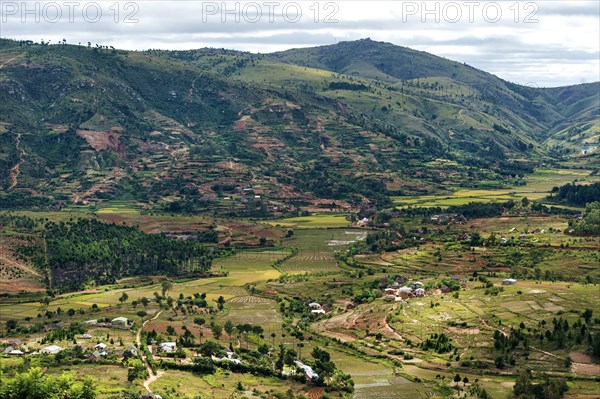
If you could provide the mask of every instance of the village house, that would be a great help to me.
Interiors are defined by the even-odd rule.
[[[369,221],[369,219],[365,217],[366,218],[364,218],[360,220],[356,223],[357,227],[366,227],[368,225]]]
[[[310,366],[306,365],[299,361],[294,361],[294,364],[305,372],[306,376],[309,380],[315,380],[319,378],[319,376]]]
[[[94,346],[95,351],[96,350],[103,351],[107,348],[107,345],[103,343],[99,343]]]
[[[176,343],[174,342],[164,342],[159,345],[159,351],[161,352],[168,353],[172,353],[176,351],[177,349]]]
[[[320,304],[316,302],[312,302],[307,305],[312,309],[320,309],[322,308],[321,304]]]
[[[58,330],[63,328],[65,327],[65,323],[63,322],[56,322],[58,323],[49,324],[44,326],[44,331]]]
[[[401,287],[398,291],[399,295],[402,300],[405,300],[409,298],[412,293],[413,290],[409,287]]]
[[[230,351],[226,351],[228,352],[225,352],[225,357],[221,358],[217,358],[217,357],[213,355],[212,358],[213,360],[218,361],[226,361],[230,363],[238,364],[242,364],[241,360],[238,360],[240,359],[234,357],[234,353]]]
[[[425,289],[423,288],[418,288],[414,290],[413,295],[416,297],[424,297],[425,295]]]
[[[24,352],[18,349],[16,349],[10,346],[8,346],[3,352],[4,354],[14,356],[20,356],[24,354]]]
[[[139,353],[138,354],[138,349],[134,346],[130,346],[127,348],[127,352],[129,352],[132,356],[137,357],[138,357]]]
[[[15,348],[15,349],[20,347],[24,344],[23,343],[21,340],[17,339],[13,340],[9,340],[7,343],[10,347]]]
[[[311,313],[317,315],[322,315],[326,313],[325,310],[321,309],[313,309],[312,308]]]
[[[97,350],[96,350],[88,356],[88,359],[92,361],[95,361],[106,355],[106,352],[101,352]]]
[[[56,354],[62,351],[63,349],[63,348],[57,345],[53,345],[49,346],[40,350],[40,353],[51,354]]]
[[[346,305],[346,310],[350,310],[355,308],[355,304],[352,302],[347,302]]]
[[[431,221],[437,224],[444,224],[448,223],[461,224],[467,222],[466,218],[462,215],[452,214],[437,214],[439,215],[434,215],[431,217]]]
[[[112,325],[122,326],[126,326],[128,323],[128,319],[124,317],[117,317],[111,320],[111,322]]]
[[[511,278],[507,278],[502,281],[502,285],[512,285],[516,283],[518,281],[515,279]]]

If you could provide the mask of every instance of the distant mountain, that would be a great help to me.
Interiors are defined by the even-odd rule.
[[[599,83],[544,90],[516,85],[479,70],[426,53],[367,39],[333,45],[262,55],[217,49],[129,52],[97,46],[44,45],[0,39],[0,186],[0,208],[26,204],[91,203],[119,200],[177,211],[211,210],[232,215],[261,215],[305,205],[316,207],[346,206],[366,200],[381,205],[388,203],[387,195],[432,192],[450,185],[495,186],[513,184],[537,162],[551,162],[559,156],[587,151],[586,159],[597,158]]]
[[[543,125],[546,132],[549,127],[553,133],[568,125],[575,123],[598,122],[600,115],[600,82],[555,88],[533,88],[522,86],[505,81],[493,75],[458,62],[452,61],[424,52],[387,43],[364,39],[356,41],[344,42],[333,45],[289,50],[269,55],[275,60],[293,64],[328,70],[340,73],[393,83],[409,80],[433,78],[446,78],[467,85],[471,88],[481,92],[485,99],[500,102],[498,105],[508,106],[522,117],[528,119],[532,116]]]

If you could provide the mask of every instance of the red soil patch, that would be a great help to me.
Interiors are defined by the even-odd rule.
[[[262,230],[258,231],[254,234],[258,237],[273,238],[281,238],[285,236],[285,234],[283,231],[275,229],[264,229]]]
[[[591,364],[577,363],[573,363],[571,367],[572,372],[579,374],[589,375],[596,376],[600,376],[600,364]]]
[[[314,387],[310,389],[306,394],[307,397],[313,399],[320,399],[325,391],[325,388],[323,387]]]
[[[573,362],[591,364],[592,360],[590,356],[586,354],[579,352],[570,352],[569,355]]]
[[[77,130],[77,134],[88,142],[89,145],[97,151],[110,150],[118,154],[121,159],[126,159],[126,150],[124,146],[120,141],[121,134],[110,131],[103,131],[105,132],[86,130]]]
[[[144,327],[144,331],[150,331],[154,330],[158,333],[166,334],[167,328],[170,324],[174,328],[177,335],[181,336],[186,332],[183,329],[183,324],[176,322],[170,322],[158,320],[150,320]],[[187,329],[193,333],[195,337],[199,337],[200,327],[196,325],[186,325]],[[212,337],[213,335],[209,327],[205,326],[202,330],[203,338]]]

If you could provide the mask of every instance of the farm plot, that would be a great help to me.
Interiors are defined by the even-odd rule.
[[[419,390],[420,386],[400,376],[394,374],[394,369],[382,363],[367,361],[360,358],[332,348],[328,348],[332,359],[344,372],[351,375],[355,385],[354,399],[366,399],[375,398],[388,399],[403,397],[417,398],[426,397],[419,394]]]
[[[209,397],[217,399],[227,399],[232,397],[231,392],[237,392],[238,381],[244,389],[239,395],[250,397],[257,397],[252,394],[253,390],[263,393],[267,391],[278,392],[282,396],[289,390],[296,393],[303,393],[304,386],[288,380],[282,380],[270,377],[261,377],[250,374],[229,373],[221,371],[215,374],[201,375],[185,372],[167,370],[161,377],[150,385],[151,389],[156,393],[171,397],[171,393],[177,393],[176,397],[187,398],[192,398],[197,397],[198,393],[202,393],[202,397]]]
[[[229,311],[227,315],[223,317],[223,321],[227,320],[231,320],[234,325],[246,323],[257,324],[261,326],[266,330],[279,328],[282,321],[281,317],[277,310],[278,305],[275,301],[269,300],[262,302],[256,301],[264,298],[248,297],[240,297],[228,302]]]
[[[233,256],[218,259],[214,262],[214,266],[228,272],[228,276],[197,279],[180,282],[175,281],[168,293],[175,298],[181,294],[186,297],[198,293],[207,293],[207,300],[215,300],[221,295],[227,300],[239,296],[247,295],[244,285],[278,278],[280,273],[271,266],[274,261],[288,255],[291,251],[281,250],[271,250],[267,251],[243,251]],[[0,322],[12,318],[36,317],[38,313],[46,310],[67,309],[88,309],[95,303],[99,308],[116,307],[119,303],[119,298],[123,292],[127,293],[130,301],[138,300],[142,297],[152,298],[155,292],[161,292],[161,285],[159,283],[125,289],[112,290],[108,287],[104,290],[97,290],[63,295],[58,297],[47,307],[42,308],[39,302],[10,303],[6,302],[0,304]],[[135,311],[131,311],[130,317],[135,317]]]
[[[315,214],[313,215],[289,218],[272,221],[270,224],[278,226],[288,227],[298,229],[336,228],[347,227],[351,225],[351,221],[346,218],[346,215],[340,214]]]
[[[469,189],[459,188],[450,195],[396,196],[391,198],[399,208],[410,206],[429,207],[444,207],[462,205],[472,202],[504,202],[510,200],[520,201],[524,196],[532,200],[543,200],[554,186],[560,186],[578,179],[580,184],[591,183],[596,181],[600,181],[600,177],[590,175],[591,170],[551,169],[541,169],[526,177],[527,185],[518,187],[505,189]]]
[[[290,259],[284,262],[282,269],[289,273],[309,273],[335,271],[339,269],[335,257],[335,253],[345,249],[348,244],[361,240],[366,239],[366,232],[359,230],[344,229],[318,230],[298,230],[291,239],[287,240],[285,244],[287,246],[297,248],[298,253]]]

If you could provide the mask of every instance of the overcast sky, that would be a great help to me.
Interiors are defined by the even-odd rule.
[[[222,2],[181,0],[177,1],[86,1],[26,2],[1,0],[0,5],[0,36],[9,38],[56,42],[64,38],[70,43],[97,43],[125,49],[141,50],[151,48],[174,49],[190,49],[204,47],[220,47],[264,53],[292,48],[329,44],[368,37],[424,51],[469,64],[517,83],[541,86],[559,86],[600,80],[600,1],[557,0],[525,1],[510,0],[482,1],[461,0],[453,1],[295,1]]]

